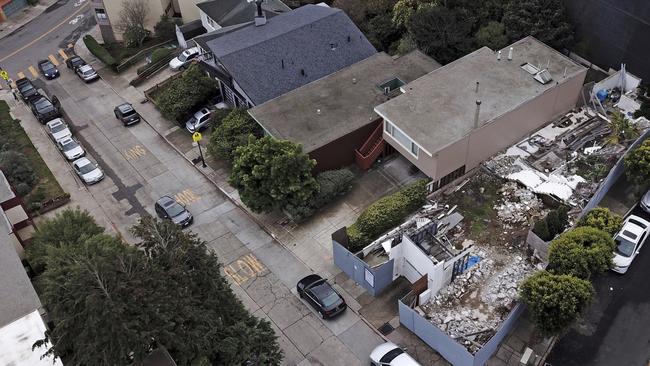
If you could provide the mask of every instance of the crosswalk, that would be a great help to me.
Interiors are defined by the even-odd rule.
[[[69,57],[69,54],[73,53],[72,49],[73,45],[69,44],[67,49],[59,49],[56,53],[47,55],[47,58],[56,66],[64,66],[65,62]],[[9,79],[14,81],[26,77],[30,79],[36,79],[40,77],[37,67],[33,65],[27,65],[26,68],[17,72],[13,75],[9,72]],[[7,85],[0,78],[0,89],[7,88]]]

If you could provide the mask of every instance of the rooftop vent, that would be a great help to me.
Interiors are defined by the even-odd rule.
[[[378,86],[381,91],[386,95],[390,94],[393,91],[400,88],[401,87],[406,84],[402,80],[396,77],[396,78],[391,79],[379,85]]]
[[[535,74],[534,79],[542,84],[546,84],[551,81],[553,80],[553,79],[550,73],[547,69],[544,69]]]

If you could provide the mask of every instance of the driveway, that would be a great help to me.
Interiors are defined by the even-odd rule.
[[[547,359],[547,363],[553,366],[576,366],[580,365],[601,366],[619,365],[634,366],[647,366],[650,361],[650,292],[648,284],[650,277],[650,239],[646,239],[644,246],[627,273],[620,275],[610,271],[594,279],[594,287],[597,293],[595,300],[583,319],[561,338]],[[650,220],[650,216],[637,207],[632,212]]]

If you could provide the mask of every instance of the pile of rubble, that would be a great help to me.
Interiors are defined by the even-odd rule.
[[[458,276],[446,287],[421,307],[431,322],[464,345],[473,353],[479,350],[485,342],[489,340],[514,305],[518,297],[518,287],[522,281],[534,271],[535,267],[522,257],[499,252],[493,249],[487,249],[477,248],[476,252],[471,254],[481,256],[482,260]]]
[[[544,206],[542,202],[534,193],[527,189],[519,187],[517,183],[513,182],[507,182],[499,191],[502,196],[501,203],[494,206],[500,220],[506,223],[520,223],[529,222],[530,217],[537,217],[543,215]]]

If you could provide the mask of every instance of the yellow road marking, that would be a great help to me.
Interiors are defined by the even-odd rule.
[[[127,160],[134,160],[145,155],[146,155],[146,149],[139,145],[137,145],[127,150],[124,154],[126,156]]]
[[[66,23],[88,7],[90,6],[90,1],[80,7],[67,18],[40,36],[31,41],[15,51],[4,57],[0,59],[0,63],[1,62],[11,57],[29,47],[54,31],[62,25]]]
[[[25,78],[25,74],[22,72],[18,72],[17,75],[19,79]]]
[[[30,65],[28,68],[30,72],[34,77],[38,77],[38,73],[36,69],[32,66]]]
[[[266,270],[266,267],[252,254],[245,255],[230,264],[224,267],[224,273],[230,277],[234,282],[240,285],[250,279],[255,277]]]
[[[74,46],[74,45],[70,43],[69,45],[68,43],[68,48],[73,48]]]
[[[175,200],[180,203],[184,205],[187,205],[197,201],[201,198],[197,195],[191,190],[187,189],[174,195]]]
[[[56,66],[60,65],[59,64],[59,63],[55,56],[54,56],[50,54],[51,55],[48,55],[49,60]]]
[[[60,49],[58,51],[59,55],[63,58],[64,61],[68,59],[68,57],[64,50]]]

